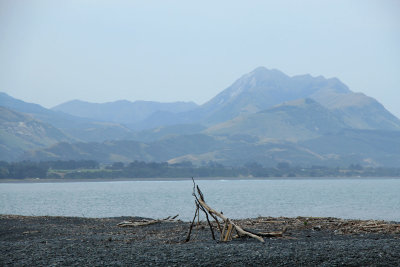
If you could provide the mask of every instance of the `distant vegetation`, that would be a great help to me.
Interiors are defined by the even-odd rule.
[[[0,178],[16,179],[35,178],[46,178],[55,177],[59,178],[60,176],[52,174],[53,170],[62,170],[63,173],[74,172],[78,170],[83,169],[89,170],[90,169],[95,170],[93,169],[99,170],[99,164],[95,161],[89,160],[85,160],[77,161],[71,160],[69,161],[56,161],[36,162],[26,161],[10,163],[2,161],[0,161]]]
[[[358,164],[352,164],[346,168],[333,168],[321,166],[314,166],[305,168],[301,167],[293,167],[285,162],[280,163],[275,167],[264,167],[257,163],[249,163],[243,166],[233,167],[228,167],[214,162],[210,162],[203,166],[195,166],[189,161],[176,164],[169,164],[165,162],[148,162],[136,161],[126,164],[118,161],[108,165],[101,165],[97,162],[92,160],[84,160],[76,161],[73,160],[69,161],[56,161],[34,162],[27,161],[10,163],[4,162],[0,162],[0,179],[15,179],[38,178],[69,179],[80,178],[88,179],[95,178],[155,178],[208,177],[243,177],[247,178],[256,177],[400,177],[400,168],[364,168]]]

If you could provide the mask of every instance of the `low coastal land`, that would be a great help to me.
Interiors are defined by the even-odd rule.
[[[210,230],[206,222],[201,222],[193,228],[190,241],[185,242],[191,222],[176,221],[172,222],[161,222],[149,225],[123,228],[117,225],[123,221],[139,221],[144,218],[133,217],[95,218],[34,216],[0,215],[0,266],[151,266],[284,266],[302,265],[307,266],[336,266],[340,265],[355,266],[400,266],[400,223],[379,221],[346,220],[334,218],[315,218],[311,217],[283,218],[262,217],[251,219],[233,220],[242,227],[257,232],[271,232],[286,229],[282,237],[264,238],[265,244],[251,238],[236,238],[229,242],[216,241],[212,239]]]
[[[0,179],[0,184],[13,183],[62,183],[85,182],[118,182],[141,181],[187,181],[192,182],[192,178],[186,177],[172,177],[162,178],[158,177],[150,178],[138,177],[136,178],[65,178],[61,179],[51,178],[35,178],[13,179]],[[369,177],[196,177],[195,180],[198,181],[219,181],[223,180],[232,181],[241,181],[264,180],[332,180],[330,179],[339,180],[352,180],[357,179],[357,180],[380,179],[400,179],[400,177],[394,176],[396,177],[374,177]]]

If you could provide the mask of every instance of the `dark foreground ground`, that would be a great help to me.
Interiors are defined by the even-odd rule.
[[[187,243],[184,242],[189,228],[189,222],[165,222],[144,226],[120,228],[116,225],[123,220],[136,220],[140,218],[114,218],[96,219],[65,217],[33,217],[0,215],[0,266],[206,266],[328,266],[400,266],[400,224],[377,221],[366,221],[344,220],[332,218],[273,218],[267,217],[235,221],[244,228],[260,231],[278,231],[287,226],[287,231],[282,238],[265,238],[265,244],[250,238],[239,238],[225,243],[212,240],[209,228],[205,223],[192,231],[192,240]]]

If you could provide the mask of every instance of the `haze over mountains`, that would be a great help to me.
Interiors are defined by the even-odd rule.
[[[127,125],[131,125],[134,129],[135,124],[147,118],[157,112],[163,111],[164,112],[179,113],[195,109],[198,105],[193,102],[162,103],[149,101],[139,101],[131,102],[124,100],[100,104],[96,103],[91,103],[78,100],[74,100],[59,105],[52,108],[52,110],[59,111],[75,116],[88,118],[101,121],[120,123]]]
[[[0,152],[0,160],[44,160],[93,159],[103,162],[143,160],[148,161],[168,161],[172,163],[189,160],[197,164],[204,164],[212,160],[227,165],[241,165],[251,162],[256,162],[266,166],[274,166],[280,162],[287,162],[293,165],[320,165],[339,166],[353,164],[360,164],[368,166],[398,166],[400,162],[400,120],[393,115],[374,99],[361,93],[354,93],[337,78],[327,79],[321,76],[315,77],[304,75],[290,77],[278,70],[271,70],[261,67],[243,76],[208,102],[199,106],[192,102],[161,103],[146,101],[131,102],[124,100],[102,104],[85,102],[77,100],[67,102],[50,109],[18,100],[3,93],[0,94]]]

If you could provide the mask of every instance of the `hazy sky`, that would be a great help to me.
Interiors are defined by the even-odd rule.
[[[348,0],[320,1],[255,1],[251,0],[235,1],[199,1],[177,0],[144,1],[34,0],[26,1],[0,0],[0,90],[25,101],[38,103],[48,108],[72,99],[79,99],[92,102],[105,102],[117,100],[191,101],[202,104],[227,87],[242,75],[259,66],[278,69],[290,75],[306,74],[338,77],[354,91],[364,93],[375,98],[400,118],[400,0],[356,1]]]

